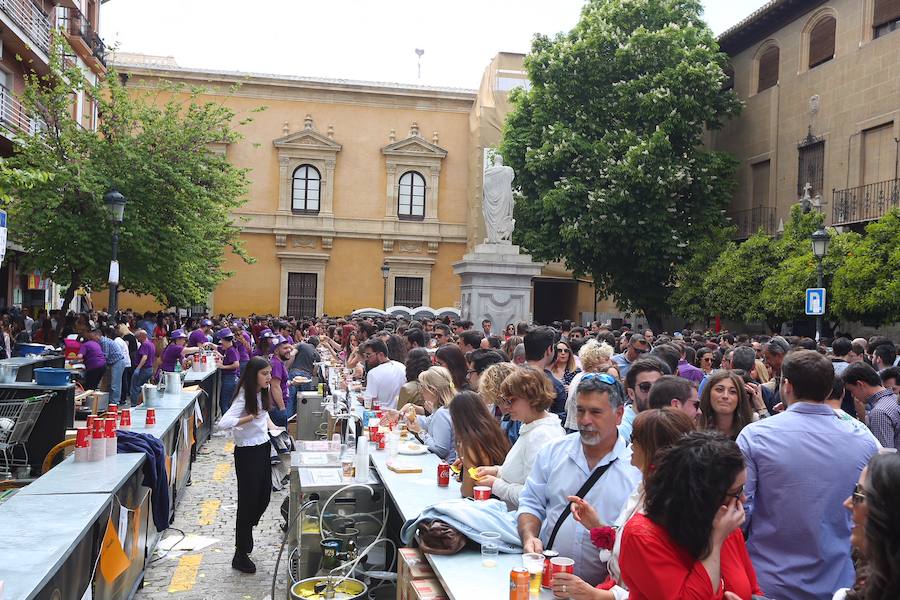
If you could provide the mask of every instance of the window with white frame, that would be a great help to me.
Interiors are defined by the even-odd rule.
[[[408,171],[401,176],[399,180],[398,207],[398,215],[400,219],[419,220],[423,220],[425,215],[425,196],[426,186],[424,176],[416,171]]]
[[[320,208],[321,178],[320,172],[314,167],[308,164],[303,164],[296,168],[293,173],[292,180],[292,203],[291,207],[293,212],[314,213],[318,213]]]

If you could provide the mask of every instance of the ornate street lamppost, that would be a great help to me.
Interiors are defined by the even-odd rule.
[[[117,298],[119,278],[119,267],[117,258],[119,237],[119,227],[123,221],[126,202],[126,198],[113,187],[104,196],[104,203],[109,213],[110,219],[113,225],[112,246],[112,252],[109,275],[109,314],[114,317],[117,311]]]

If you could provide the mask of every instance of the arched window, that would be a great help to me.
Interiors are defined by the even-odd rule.
[[[757,94],[774,86],[778,83],[780,55],[780,49],[776,46],[772,46],[764,51],[760,56],[758,60],[758,77]]]
[[[425,211],[425,178],[418,172],[414,171],[410,171],[403,174],[400,178],[399,183],[398,206],[398,215],[400,219],[420,220],[424,219]]]
[[[292,211],[297,212],[318,213],[320,208],[321,178],[320,172],[313,165],[304,164],[295,169],[292,178]]]
[[[811,69],[834,58],[835,48],[836,20],[833,16],[826,16],[818,21],[810,31],[809,36],[809,56],[808,67]]]

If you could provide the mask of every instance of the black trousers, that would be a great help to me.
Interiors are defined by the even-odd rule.
[[[96,390],[99,386],[107,367],[105,365],[95,369],[89,369],[85,371],[85,375],[84,388],[90,390]],[[110,403],[116,403],[115,399],[110,399]]]
[[[237,552],[248,554],[253,550],[252,528],[258,524],[270,501],[272,484],[270,454],[271,445],[268,441],[256,446],[235,447],[234,452],[235,470],[238,487],[238,501],[235,544]]]

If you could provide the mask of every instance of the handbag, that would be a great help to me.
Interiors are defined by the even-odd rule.
[[[418,523],[417,530],[419,545],[424,553],[442,555],[451,555],[457,553],[465,546],[467,539],[462,533],[445,522],[438,520],[426,521]]]
[[[293,440],[287,432],[288,431],[282,431],[276,435],[269,431],[269,439],[275,452],[278,454],[282,454],[291,452],[295,450],[295,446]]]
[[[619,458],[616,458],[608,463],[595,469],[589,477],[574,495],[583,498],[591,489],[598,480]],[[548,550],[552,549],[556,536],[562,524],[571,513],[571,503],[567,502],[565,508],[560,515],[553,529],[545,549]]]

